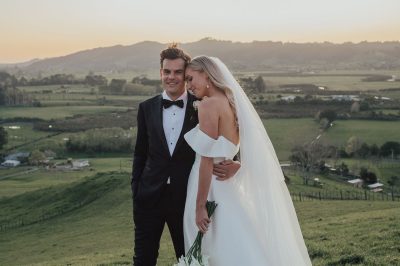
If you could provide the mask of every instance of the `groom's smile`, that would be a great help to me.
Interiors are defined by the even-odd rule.
[[[184,75],[185,71],[185,63],[183,59],[177,58],[179,59],[165,59],[163,62],[163,66],[160,70],[160,75],[163,87],[167,94],[172,100],[176,100],[178,98],[184,93],[185,89]]]

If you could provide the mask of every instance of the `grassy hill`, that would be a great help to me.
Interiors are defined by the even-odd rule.
[[[132,208],[129,173],[108,172],[85,178],[69,184],[60,184],[0,199],[0,224],[4,224],[6,220],[25,220],[24,224],[0,231],[0,265],[122,265],[131,263],[133,240]],[[396,265],[400,263],[400,250],[398,245],[400,237],[400,202],[356,201],[309,201],[307,202],[295,202],[296,208],[306,243],[314,265]],[[174,261],[172,243],[166,230],[161,243],[158,265],[171,265]],[[28,222],[39,218],[38,222],[29,224]]]
[[[51,149],[57,153],[57,162],[72,158],[89,158],[91,167],[80,171],[66,172],[29,166],[0,170],[0,265],[130,265],[133,249],[133,234],[132,207],[130,186],[131,154],[68,152],[65,146],[66,139],[73,135],[85,134],[82,130],[99,126],[96,121],[101,120],[106,127],[114,126],[109,120],[118,121],[115,117],[128,121],[135,132],[136,104],[149,96],[109,95],[99,95],[89,87],[78,85],[71,85],[67,94],[60,85],[23,87],[41,102],[42,107],[17,106],[0,108],[1,118],[8,122],[4,124],[9,135],[9,142],[1,152],[17,149],[26,151]],[[325,194],[343,192],[343,196],[363,194],[363,190],[352,187],[337,176],[315,175],[323,183],[323,188],[303,184],[301,173],[292,169],[287,172],[290,178],[289,190],[294,194],[295,205],[308,249],[314,265],[400,265],[400,202],[383,201],[377,196],[377,201],[320,201],[309,198],[300,202],[297,196],[302,193]],[[334,122],[334,126],[322,134],[320,140],[325,144],[343,146],[350,137],[355,136],[368,143],[380,145],[389,140],[398,141],[399,121],[376,121],[340,120]],[[288,160],[292,147],[313,141],[321,132],[319,126],[312,118],[268,119],[263,121],[280,160]],[[344,79],[340,76],[274,77],[268,76],[264,78],[276,86],[282,83],[294,83],[309,82],[341,89],[371,89],[386,88],[386,84],[369,83],[365,88],[359,72]],[[387,179],[393,175],[398,175],[400,168],[398,161],[392,162],[354,159],[337,160],[344,161],[355,174],[361,166],[366,166],[376,174],[387,190]],[[171,240],[166,228],[161,243],[158,265],[170,265],[175,261]],[[61,124],[80,130],[69,133],[64,131],[57,135],[52,132],[35,130],[33,125],[36,118],[47,120],[54,127]],[[400,97],[398,91],[388,91],[381,95]],[[385,109],[385,112],[397,113],[397,109]],[[123,116],[119,112],[132,109]],[[8,126],[21,126],[18,130]],[[131,79],[132,73],[125,77]],[[22,117],[34,119],[16,119]]]

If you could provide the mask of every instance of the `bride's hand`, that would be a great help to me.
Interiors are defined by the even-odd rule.
[[[208,217],[208,215],[207,211],[205,207],[201,207],[196,209],[196,224],[201,232],[204,234],[205,234],[211,221]]]

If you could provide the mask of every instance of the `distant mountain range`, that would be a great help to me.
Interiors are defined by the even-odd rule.
[[[231,69],[238,71],[270,70],[285,71],[328,70],[337,69],[389,69],[400,68],[400,42],[369,42],[336,44],[327,42],[321,43],[289,43],[266,41],[254,41],[249,43],[225,41],[206,38],[195,42],[183,43],[179,46],[193,56],[203,54],[220,57]],[[143,71],[159,69],[159,54],[168,44],[149,41],[146,41],[127,46],[119,45],[85,50],[64,56],[40,60],[36,59],[22,64],[0,65],[0,68],[32,74],[41,72],[46,73],[72,73],[124,71]]]

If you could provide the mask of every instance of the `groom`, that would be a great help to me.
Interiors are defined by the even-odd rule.
[[[190,60],[190,56],[174,44],[161,52],[160,57],[161,68],[160,73],[162,85],[164,90],[162,94],[142,102],[139,106],[137,118],[137,137],[134,155],[131,185],[133,198],[133,212],[135,228],[135,244],[133,262],[135,266],[151,266],[156,265],[161,236],[166,222],[169,229],[177,258],[184,255],[183,219],[188,179],[195,157],[195,153],[185,141],[183,135],[197,125],[198,121],[197,114],[193,107],[194,97],[185,90],[185,69]],[[234,175],[241,165],[237,162],[227,161],[214,166],[214,174],[218,176],[221,181]]]

